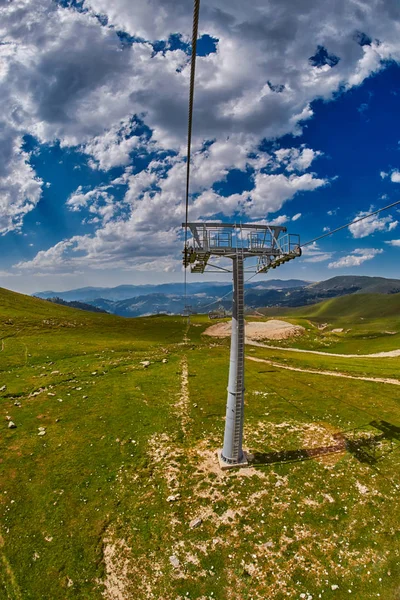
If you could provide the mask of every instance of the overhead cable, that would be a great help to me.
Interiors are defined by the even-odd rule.
[[[190,81],[189,98],[188,121],[187,157],[186,174],[185,214],[185,234],[184,251],[186,252],[188,232],[188,215],[189,203],[190,181],[191,148],[194,96],[196,59],[197,49],[198,28],[200,5],[200,0],[194,0],[193,22],[192,37],[191,64]],[[184,272],[184,290],[185,302],[186,304],[187,290],[187,272],[185,267]]]
[[[319,240],[329,236],[339,231],[359,222],[364,220],[381,212],[389,209],[395,206],[400,204],[400,199],[398,201],[369,213],[337,228],[313,239],[301,245],[301,247],[307,246]]]

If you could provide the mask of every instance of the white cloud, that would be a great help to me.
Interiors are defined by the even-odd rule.
[[[134,176],[128,167],[123,180],[129,188],[123,200],[127,216],[116,217],[110,190],[98,196],[81,191],[68,201],[71,208],[90,207],[100,226],[93,236],[73,237],[37,256],[36,266],[53,264],[78,265],[111,261],[133,264],[132,252],[150,259],[159,247],[150,241],[154,235],[166,254],[175,252],[184,195],[187,97],[190,68],[187,54],[181,50],[155,52],[148,40],[165,39],[172,33],[181,32],[187,40],[191,30],[191,5],[183,0],[145,0],[133,3],[129,0],[85,0],[86,13],[64,8],[49,0],[0,2],[0,85],[5,147],[16,148],[23,134],[32,134],[41,142],[59,141],[62,147],[77,146],[90,157],[90,166],[103,170],[128,165],[131,151],[173,150],[175,156],[154,161],[151,167]],[[258,150],[262,138],[275,139],[285,134],[300,134],[303,121],[312,117],[311,102],[317,98],[331,100],[337,91],[349,89],[383,67],[383,61],[400,60],[399,17],[390,1],[372,0],[366,5],[355,0],[338,0],[334,7],[329,0],[312,0],[304,5],[293,0],[256,0],[250,4],[225,0],[202,0],[200,30],[218,38],[217,52],[198,59],[194,121],[194,147],[192,192],[198,194],[191,206],[193,218],[215,214],[216,210],[231,215],[238,210],[254,220],[278,211],[299,192],[316,190],[329,182],[306,171],[320,152],[310,148],[288,149],[271,155]],[[3,232],[20,226],[23,216],[39,202],[41,185],[19,146],[19,158],[3,149],[6,158],[1,188],[3,205],[0,221]],[[231,168],[242,169],[254,169],[253,190],[225,197],[213,191],[213,183],[224,180]],[[309,60],[320,44],[341,59],[336,66],[313,66]],[[152,131],[152,141],[148,143],[129,126],[136,113]],[[119,29],[144,40],[123,48],[115,30]],[[381,40],[362,47],[353,39],[356,28],[367,32],[371,39]],[[109,24],[102,27],[94,13],[107,15]],[[277,161],[287,175],[272,172]],[[205,140],[214,141],[206,150],[200,151]]]
[[[334,269],[337,268],[346,268],[359,266],[363,263],[374,258],[376,256],[384,252],[382,249],[368,248],[364,248],[360,249],[355,249],[352,253],[348,255],[343,257],[336,261],[328,264],[328,268]]]
[[[281,215],[273,219],[268,219],[268,224],[278,226],[283,225],[289,221],[290,220],[288,216],[286,215]]]
[[[11,135],[0,147],[0,199],[0,234],[5,234],[11,231],[20,229],[25,215],[35,208],[41,197],[43,181],[37,177],[33,169],[29,163],[30,155],[22,149],[22,141],[18,136],[12,137]]]
[[[294,175],[286,176],[283,174],[272,174],[258,173],[255,177],[255,187],[250,193],[250,203],[246,205],[246,213],[253,218],[261,217],[267,213],[279,211],[286,201],[293,198],[298,192],[315,190],[326,185],[329,182],[325,179],[316,178],[312,174]]]
[[[278,166],[284,165],[287,171],[291,172],[294,171],[299,171],[301,172],[307,170],[311,165],[315,158],[322,155],[322,152],[308,148],[303,145],[299,148],[288,148],[275,151],[275,156],[278,162]]]
[[[115,201],[114,197],[108,191],[111,186],[102,186],[89,191],[85,193],[80,185],[77,190],[68,198],[66,204],[72,212],[76,212],[80,211],[84,208],[88,208],[91,215],[96,215],[96,217],[92,217],[91,222],[98,222],[101,220],[105,223],[113,218],[113,217],[121,206],[120,202]]]
[[[92,157],[90,164],[93,168],[99,168],[106,171],[114,167],[128,165],[131,159],[129,154],[135,149],[149,145],[140,136],[132,135],[134,128],[128,123],[121,123],[111,129],[102,135],[94,137],[91,141],[82,146],[82,151]]]
[[[325,261],[331,259],[333,255],[333,252],[328,252],[322,251],[317,243],[314,242],[308,246],[305,246],[302,250],[302,254],[304,262],[316,263]]]
[[[400,239],[393,239],[395,240],[386,241],[385,243],[394,247],[400,247]]]
[[[291,220],[293,221],[297,221],[300,217],[301,219],[302,213],[298,213],[294,215]]]
[[[380,177],[383,179],[385,179],[388,175],[388,173],[384,171],[381,171],[380,173]]]
[[[397,170],[393,170],[391,174],[391,181],[396,183],[400,183],[400,172]]]
[[[383,217],[379,217],[379,215],[374,215],[359,222],[349,226],[349,229],[353,237],[357,239],[365,237],[379,231],[391,231],[397,226],[398,222],[393,220],[392,216]],[[371,206],[370,211],[365,212],[361,211],[356,215],[356,219],[366,215],[374,209]]]

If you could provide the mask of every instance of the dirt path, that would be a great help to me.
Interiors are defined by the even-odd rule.
[[[293,348],[282,347],[265,344],[255,341],[246,337],[246,344],[270,349],[294,352],[311,354],[331,357],[350,358],[392,358],[400,356],[400,349],[384,352],[375,353],[369,354],[348,354],[332,353],[321,351],[309,350]]]
[[[4,571],[8,577],[14,596],[16,600],[23,600],[21,593],[11,566],[4,553],[0,550],[0,563],[3,563]],[[0,549],[4,547],[4,540],[0,533]]]
[[[186,435],[188,425],[190,420],[189,413],[189,387],[188,376],[189,378],[187,357],[185,355],[181,361],[181,387],[179,399],[175,406],[177,414],[181,421],[183,431]]]
[[[400,380],[396,379],[388,378],[358,377],[338,372],[330,371],[324,371],[294,367],[289,366],[278,363],[268,360],[254,357],[246,356],[247,359],[257,362],[265,363],[275,367],[292,371],[298,372],[302,372],[311,374],[329,376],[345,378],[349,379],[367,381],[377,383],[383,383],[395,385],[400,385]]]

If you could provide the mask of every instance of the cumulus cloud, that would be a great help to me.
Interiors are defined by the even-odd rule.
[[[385,243],[394,247],[400,247],[400,239],[393,239],[395,240],[386,241]]]
[[[366,237],[378,231],[391,231],[397,227],[398,221],[393,221],[393,216],[379,217],[379,215],[374,215],[351,225],[348,227],[354,239]],[[356,215],[356,219],[366,215],[374,209],[371,206],[370,211],[365,212],[361,211]]]
[[[397,170],[393,170],[391,174],[391,181],[395,183],[400,183],[400,172]]]
[[[130,123],[120,123],[102,135],[96,136],[81,147],[82,151],[91,157],[89,164],[92,168],[107,171],[115,167],[128,165],[131,160],[131,152],[135,149],[146,148],[146,152],[150,150],[148,141],[143,137],[139,135],[134,135],[135,126]]]
[[[302,251],[303,261],[311,263],[316,263],[325,261],[331,259],[333,255],[333,252],[327,252],[320,249],[319,245],[315,242],[314,242],[308,246],[305,246]]]
[[[308,148],[303,145],[299,148],[285,148],[275,151],[275,156],[279,166],[284,165],[287,171],[299,171],[301,172],[307,170],[311,165],[315,158],[322,155],[322,152]]]
[[[66,204],[72,212],[78,212],[87,207],[90,214],[94,216],[89,220],[93,223],[101,221],[104,223],[108,222],[118,211],[121,207],[121,203],[116,201],[113,195],[108,192],[111,186],[103,186],[84,192],[82,186],[79,186],[77,190],[68,198]]]
[[[175,155],[152,160],[146,169],[134,174],[128,167],[124,175],[111,183],[127,185],[127,189],[123,199],[117,202],[112,194],[112,185],[98,187],[92,190],[84,190],[81,186],[67,199],[67,205],[71,211],[89,211],[100,225],[94,235],[76,236],[45,251],[39,252],[33,260],[18,263],[17,268],[40,273],[46,270],[73,272],[89,264],[94,268],[110,265],[141,268],[142,264],[160,266],[159,257],[163,256],[171,269],[171,265],[179,266],[178,250],[181,240],[181,224],[184,220],[185,212],[183,197],[186,172],[185,156]],[[190,220],[210,217],[221,211],[228,216],[239,212],[244,218],[263,219],[269,223],[282,225],[291,219],[295,221],[302,216],[299,212],[291,218],[284,214],[273,218],[267,215],[276,212],[299,192],[315,189],[327,184],[327,180],[317,179],[312,174],[296,175],[273,174],[269,176],[258,172],[253,178],[253,188],[247,192],[223,196],[212,189],[213,182],[225,179],[230,168],[246,169],[248,165],[246,139],[236,138],[232,140],[216,141],[205,149],[198,150],[193,156],[192,191],[197,194],[190,207]],[[240,140],[241,151],[233,151]],[[120,210],[126,210],[124,218],[120,218]]]
[[[30,157],[29,153],[24,151],[21,138],[9,136],[6,140],[4,144],[0,144],[0,234],[5,234],[11,231],[20,229],[25,215],[35,208],[40,199],[42,190],[43,181],[37,177],[33,169],[29,163]]]
[[[172,256],[182,212],[185,171],[184,148],[186,137],[187,96],[190,68],[186,48],[157,50],[153,43],[179,31],[187,42],[191,29],[191,5],[183,0],[147,0],[133,5],[130,0],[83,0],[84,11],[64,8],[51,0],[0,2],[0,85],[5,149],[19,147],[19,160],[12,153],[7,155],[3,197],[8,197],[3,231],[19,227],[24,215],[39,202],[41,184],[18,144],[24,134],[31,134],[43,143],[60,142],[62,147],[76,146],[88,156],[91,167],[105,171],[118,166],[127,166],[123,180],[127,187],[124,218],[111,208],[111,191],[98,190],[94,194],[81,190],[67,201],[70,208],[79,211],[92,206],[93,218],[99,218],[99,227],[95,235],[72,238],[37,256],[37,263],[74,265],[112,261],[132,263],[132,251],[150,260],[158,245],[148,242],[154,234]],[[237,212],[255,220],[278,211],[298,193],[316,190],[327,184],[327,180],[307,171],[320,152],[307,147],[282,149],[271,155],[259,151],[260,140],[301,133],[303,122],[312,117],[311,103],[315,98],[332,99],[335,93],[358,85],[390,60],[400,60],[400,44],[398,39],[399,11],[391,1],[339,0],[334,6],[327,0],[311,0],[306,6],[293,0],[257,0],[248,4],[221,0],[202,1],[200,29],[218,39],[216,52],[198,58],[194,120],[193,219],[220,213],[231,215]],[[225,197],[215,191],[214,183],[224,181],[231,169],[250,170],[254,184],[251,190]],[[129,169],[130,154],[135,151],[156,153],[153,164],[138,174]],[[132,116],[137,114],[151,133],[151,142],[132,127]],[[122,44],[118,29],[133,37]],[[8,177],[14,167],[22,177]],[[96,16],[101,13],[108,17],[102,24]],[[355,29],[366,32],[363,38],[355,36]],[[284,173],[273,172],[277,164]]]
[[[266,213],[279,211],[285,202],[295,196],[298,192],[315,190],[326,185],[329,182],[325,179],[316,178],[311,174],[307,173],[299,176],[295,175],[286,176],[283,174],[272,174],[258,173],[255,177],[255,184],[254,188],[250,193],[250,202],[246,207],[246,212],[249,216],[257,218]]]
[[[339,268],[343,268],[356,267],[382,253],[383,253],[383,249],[367,248],[362,248],[360,249],[356,249],[348,255],[343,257],[336,261],[332,262],[328,264],[328,268],[334,269]]]

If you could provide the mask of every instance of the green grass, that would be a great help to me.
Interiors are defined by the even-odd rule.
[[[3,431],[0,437],[0,599],[47,600],[121,598],[128,600],[203,598],[246,600],[314,598],[396,599],[400,597],[398,479],[400,459],[400,387],[289,371],[247,360],[245,445],[256,457],[252,469],[219,473],[213,452],[222,442],[230,343],[201,335],[210,322],[203,316],[194,317],[188,331],[183,317],[158,317],[127,320],[109,315],[85,313],[0,290],[0,338],[5,342],[0,357],[0,410]],[[378,377],[399,375],[399,359],[353,359],[324,357],[248,347],[246,354],[301,368],[324,369]],[[351,331],[337,336],[319,331],[310,316],[293,316],[294,321],[305,323],[309,331],[300,343],[307,347],[338,348],[344,354],[358,343],[352,322],[346,321]],[[382,336],[362,342],[363,347],[395,346],[397,336]],[[359,336],[379,331],[376,315],[367,322],[357,324]],[[200,515],[201,526],[191,530],[189,522]],[[11,416],[18,428],[9,430],[5,416]],[[175,570],[168,557],[177,556],[181,567]],[[119,591],[112,593],[106,583],[114,582]],[[46,427],[46,435],[38,437],[38,427]],[[182,377],[187,363],[188,386]],[[179,494],[178,500],[169,503],[167,497]],[[140,362],[150,360],[148,369]]]

